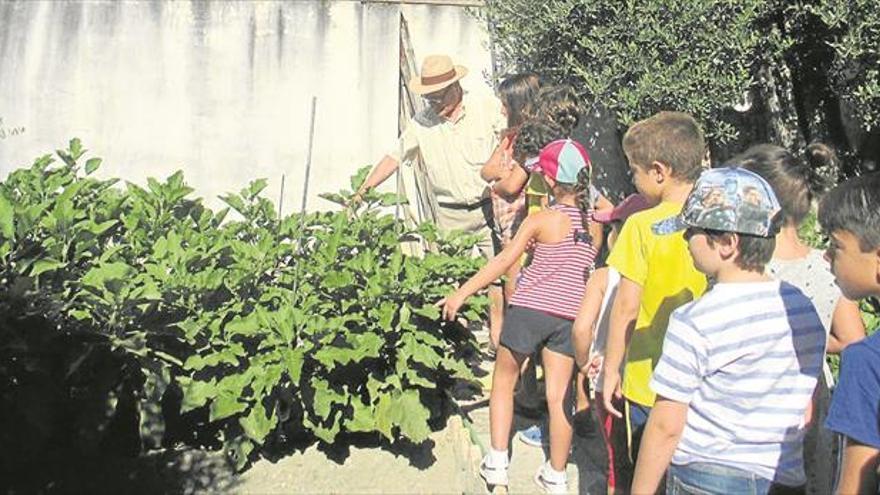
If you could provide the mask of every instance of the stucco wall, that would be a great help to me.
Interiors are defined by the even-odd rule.
[[[485,27],[459,7],[362,3],[349,1],[241,2],[19,0],[0,4],[0,130],[23,132],[0,132],[0,177],[42,154],[65,145],[72,136],[81,138],[86,147],[106,159],[99,173],[143,184],[147,176],[164,177],[179,169],[211,207],[220,205],[215,195],[244,187],[252,178],[269,178],[268,197],[277,202],[282,174],[286,174],[284,213],[300,207],[307,151],[311,98],[318,97],[308,209],[332,207],[316,194],[348,186],[348,176],[361,166],[376,161],[393,145],[397,131],[398,21],[401,11],[407,19],[417,60],[430,53],[447,52],[473,71],[462,83],[474,91],[489,91],[482,79],[492,74]]]

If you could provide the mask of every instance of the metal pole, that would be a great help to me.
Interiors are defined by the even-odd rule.
[[[312,158],[315,118],[317,97],[313,95],[312,99],[310,128],[309,135],[309,141],[306,165],[305,178],[303,192],[301,212],[305,213],[307,203],[310,169]]]
[[[278,205],[278,219],[280,220],[282,217],[282,209],[284,196],[285,174],[282,174],[281,181],[280,191]]]

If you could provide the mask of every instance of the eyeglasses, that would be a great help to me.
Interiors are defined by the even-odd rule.
[[[442,103],[450,91],[451,87],[447,87],[442,90],[435,92],[422,95],[422,98],[426,101],[431,104],[437,104]]]

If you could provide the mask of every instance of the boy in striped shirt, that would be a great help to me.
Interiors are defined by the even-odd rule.
[[[665,232],[684,230],[695,266],[715,284],[700,298],[673,311],[659,360],[650,383],[658,397],[647,423],[640,450],[653,454],[638,457],[632,493],[656,493],[667,467],[666,493],[766,493],[804,485],[802,446],[810,401],[821,369],[826,338],[823,326],[810,300],[795,287],[764,275],[764,267],[774,252],[779,204],[770,186],[760,176],[740,168],[718,168],[702,173],[679,216],[670,220]]]

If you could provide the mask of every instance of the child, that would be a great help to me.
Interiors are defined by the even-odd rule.
[[[607,266],[595,270],[588,281],[583,301],[572,329],[572,340],[575,353],[575,360],[581,376],[590,380],[590,389],[597,399],[594,404],[595,418],[601,429],[607,463],[607,468],[599,479],[580,479],[581,484],[613,491],[617,487],[615,465],[621,466],[621,449],[617,446],[620,442],[622,423],[605,410],[601,393],[603,377],[601,369],[605,351],[610,313],[609,304],[614,300],[620,276],[616,270]],[[629,216],[648,207],[647,199],[638,194],[632,194],[611,210],[597,212],[592,216],[597,222],[611,225],[611,232],[607,239],[608,247],[613,247],[619,228]],[[592,474],[599,470],[594,469],[584,470]],[[588,489],[589,494],[595,491]],[[625,451],[625,439],[623,445]]]
[[[510,75],[499,84],[498,95],[502,103],[502,111],[507,119],[507,129],[504,137],[490,160],[481,168],[481,177],[489,182],[493,182],[504,179],[521,165],[513,158],[513,145],[520,127],[534,112],[534,101],[540,87],[540,81],[537,75],[530,73]],[[509,242],[526,215],[524,187],[514,195],[502,194],[491,187],[491,194],[495,219],[494,227],[502,250]],[[513,293],[516,278],[519,272],[521,264],[514,264],[505,275],[504,296],[508,301]],[[498,335],[491,335],[491,343],[495,349],[498,345]],[[545,144],[562,135],[554,134]],[[535,152],[540,151],[540,146]]]
[[[826,424],[827,428],[846,437],[841,475],[837,492],[842,493],[877,493],[877,470],[880,457],[880,331],[859,342],[852,344],[843,351],[838,385],[833,397]],[[825,256],[843,294],[853,300],[880,295],[880,172],[848,180],[830,191],[821,201],[818,217],[823,230],[830,238],[830,244]]]
[[[633,493],[655,493],[667,469],[667,493],[765,494],[771,491],[797,490],[805,481],[802,453],[804,423],[810,421],[807,413],[821,368],[827,336],[811,301],[795,286],[771,278],[763,272],[774,251],[779,204],[770,186],[759,175],[740,168],[717,168],[702,173],[671,231],[683,229],[696,267],[715,283],[701,298],[678,308],[671,315],[661,355],[649,385],[658,396],[643,435],[641,450],[647,454],[638,457],[632,488]],[[724,191],[723,202],[733,210],[733,216],[696,216],[697,204],[719,187]],[[737,206],[743,203],[749,187],[757,189],[764,218],[756,223],[739,216]]]
[[[514,155],[518,163],[528,163],[530,168],[536,161],[541,149],[549,143],[565,135],[566,130],[550,121],[540,118],[527,120],[521,127],[514,148]],[[539,410],[537,414],[544,414],[541,408],[536,371],[536,361],[540,360],[538,355],[536,360],[530,359],[525,363],[520,383],[520,388],[516,396],[516,404],[527,410]],[[546,425],[542,423],[533,425],[518,432],[517,437],[528,445],[538,447],[546,445]],[[591,222],[589,228],[593,245],[598,251],[603,237],[602,226],[595,222]],[[609,202],[598,196],[598,192],[591,185],[590,190],[593,207],[598,207],[597,202]],[[529,215],[539,212],[543,208],[539,202],[535,202],[529,209]],[[532,181],[536,180],[544,182],[540,173],[530,174]],[[515,279],[513,284],[515,288]]]
[[[864,339],[865,331],[858,305],[842,296],[826,263],[822,262],[822,252],[803,243],[798,236],[798,228],[809,212],[812,204],[811,184],[820,182],[811,179],[815,170],[826,166],[835,156],[827,146],[815,143],[807,148],[809,163],[796,158],[784,148],[767,144],[755,145],[730,161],[760,175],[771,185],[781,205],[781,231],[777,234],[775,251],[767,267],[768,274],[798,287],[814,304],[828,336],[827,353],[840,353],[849,343]],[[829,387],[834,384],[830,369],[826,362],[820,378],[813,413],[814,420],[806,434],[804,446],[805,470],[807,474],[806,495],[824,495],[832,492],[834,481],[834,437],[823,425],[830,402]],[[740,216],[753,209],[747,199],[740,207]]]
[[[661,112],[632,126],[624,136],[623,145],[636,188],[654,207],[629,217],[608,257],[607,264],[621,274],[618,292],[613,305],[604,365],[603,399],[606,410],[618,417],[623,416],[613,401],[621,396],[621,365],[626,357],[622,391],[630,441],[630,458],[635,461],[642,431],[655,398],[649,387],[653,367],[659,357],[669,316],[674,309],[700,296],[705,290],[707,282],[705,276],[695,269],[684,238],[664,235],[665,221],[677,215],[701,171],[705,145],[702,132],[694,119],[686,114],[675,112]],[[628,480],[622,477],[620,486],[628,486]],[[631,473],[622,473],[627,479]]]
[[[550,126],[557,132],[553,139],[569,138],[580,120],[580,110],[574,90],[569,85],[542,85],[539,89],[534,109],[534,118],[541,121],[541,126]],[[548,191],[539,174],[531,175],[530,163],[520,162],[521,167],[512,169],[507,177],[502,178],[494,185],[493,189],[500,194],[511,196],[518,194],[525,189],[525,195],[528,214],[537,211],[549,205],[548,200]],[[591,185],[591,193],[594,199],[594,204],[598,210],[609,209],[614,206]],[[540,143],[539,149],[550,141]],[[526,157],[535,157],[533,153]],[[531,142],[526,147],[535,145]]]
[[[496,354],[490,402],[491,449],[481,464],[480,473],[489,485],[508,485],[508,445],[513,413],[513,392],[524,359],[543,347],[542,356],[550,421],[550,460],[539,468],[534,480],[547,492],[565,493],[567,485],[565,469],[569,454],[572,432],[564,406],[573,371],[571,339],[571,322],[575,318],[596,253],[589,236],[592,205],[589,198],[590,164],[586,150],[578,143],[571,140],[556,140],[541,150],[535,169],[543,175],[555,200],[555,205],[526,218],[513,240],[504,250],[453,294],[443,300],[442,317],[451,321],[466,298],[494,281],[519,260],[529,243],[535,243],[532,263],[523,269],[520,282],[510,303],[501,336],[501,346]]]

